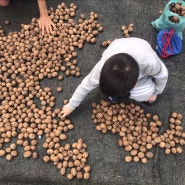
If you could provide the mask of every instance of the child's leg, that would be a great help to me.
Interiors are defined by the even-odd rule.
[[[155,83],[152,81],[151,83],[143,84],[142,86],[136,87],[130,91],[130,99],[133,99],[140,102],[147,102],[153,94],[155,90]]]
[[[0,0],[0,6],[8,6],[10,2],[10,0]]]

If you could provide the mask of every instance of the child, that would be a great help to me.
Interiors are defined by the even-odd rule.
[[[133,99],[137,101],[146,101],[150,103],[156,101],[157,95],[162,93],[167,83],[168,73],[167,69],[163,63],[159,58],[156,53],[151,47],[144,39],[134,38],[123,38],[114,40],[104,52],[101,59],[95,66],[89,74],[88,74],[77,88],[73,95],[70,99],[68,104],[64,106],[61,112],[61,120],[67,116],[75,110],[80,104],[90,91],[99,86],[102,91],[108,96],[113,99],[119,97],[124,96],[130,93],[130,99]]]
[[[48,33],[48,34],[52,33],[52,28],[55,28],[55,24],[52,21],[48,14],[46,2],[46,0],[37,0],[40,14],[40,18],[38,19],[39,27],[41,30],[42,35],[44,35],[44,33]],[[8,6],[10,2],[10,0],[0,0],[0,6]]]

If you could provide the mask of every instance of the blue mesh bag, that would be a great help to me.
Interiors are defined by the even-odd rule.
[[[181,53],[182,49],[182,40],[180,36],[172,29],[170,30],[162,30],[158,32],[157,37],[157,46],[156,48],[159,55],[163,58],[167,58],[167,57]]]

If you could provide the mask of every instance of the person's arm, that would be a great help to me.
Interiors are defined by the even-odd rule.
[[[151,46],[152,45],[148,45],[148,47],[146,47],[144,53],[145,53],[142,59],[141,65],[146,66],[142,69],[142,73],[143,73],[145,77],[145,75],[153,77],[153,79],[156,85],[154,94],[156,95],[161,94],[166,86],[168,78],[168,72],[167,67],[166,67],[161,59],[156,52]]]
[[[70,99],[68,104],[63,106],[62,110],[60,114],[61,114],[61,119],[65,118],[67,116],[73,112],[80,104],[87,95],[94,89],[99,85],[100,72],[102,64],[103,63],[99,63],[101,62],[97,63],[93,69],[83,80],[80,85],[79,85]]]
[[[150,45],[145,45],[145,47],[143,46],[142,48],[143,54],[141,58],[140,59],[142,60],[138,60],[138,62],[140,70],[140,78],[136,84],[138,87],[143,85],[143,83],[146,83],[141,79],[146,78],[152,78],[152,79],[155,84],[155,88],[153,94],[149,98],[144,95],[146,94],[144,94],[141,96],[139,96],[140,101],[144,101],[153,102],[157,99],[157,95],[162,93],[164,90],[164,89],[166,86],[168,78],[168,71],[165,65],[164,64],[153,49],[152,49]],[[149,99],[146,99],[147,98]]]
[[[37,0],[40,14],[40,18],[38,19],[39,27],[41,30],[42,34],[46,33],[45,32],[49,34],[51,34],[53,29],[54,27],[55,29],[55,25],[52,21],[48,14],[47,6],[46,4],[46,0]]]
[[[163,92],[167,82],[168,78],[168,71],[166,67],[163,63],[162,61],[158,61],[157,63],[156,61],[156,65],[153,70],[153,71],[151,72],[155,74],[152,74],[156,87],[155,86],[155,91],[153,95],[157,95],[162,93]],[[160,60],[159,58],[158,60]]]

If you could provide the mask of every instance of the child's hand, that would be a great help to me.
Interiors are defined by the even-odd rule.
[[[73,110],[72,110],[66,105],[64,105],[62,111],[60,113],[60,118],[63,119],[67,116],[73,112]]]
[[[41,30],[43,36],[46,30],[46,33],[51,34],[53,30],[53,28],[56,28],[54,23],[52,21],[50,17],[48,16],[40,16],[40,18],[38,20],[39,27]]]
[[[156,101],[157,97],[156,95],[152,95],[148,100],[149,103],[152,103]]]

